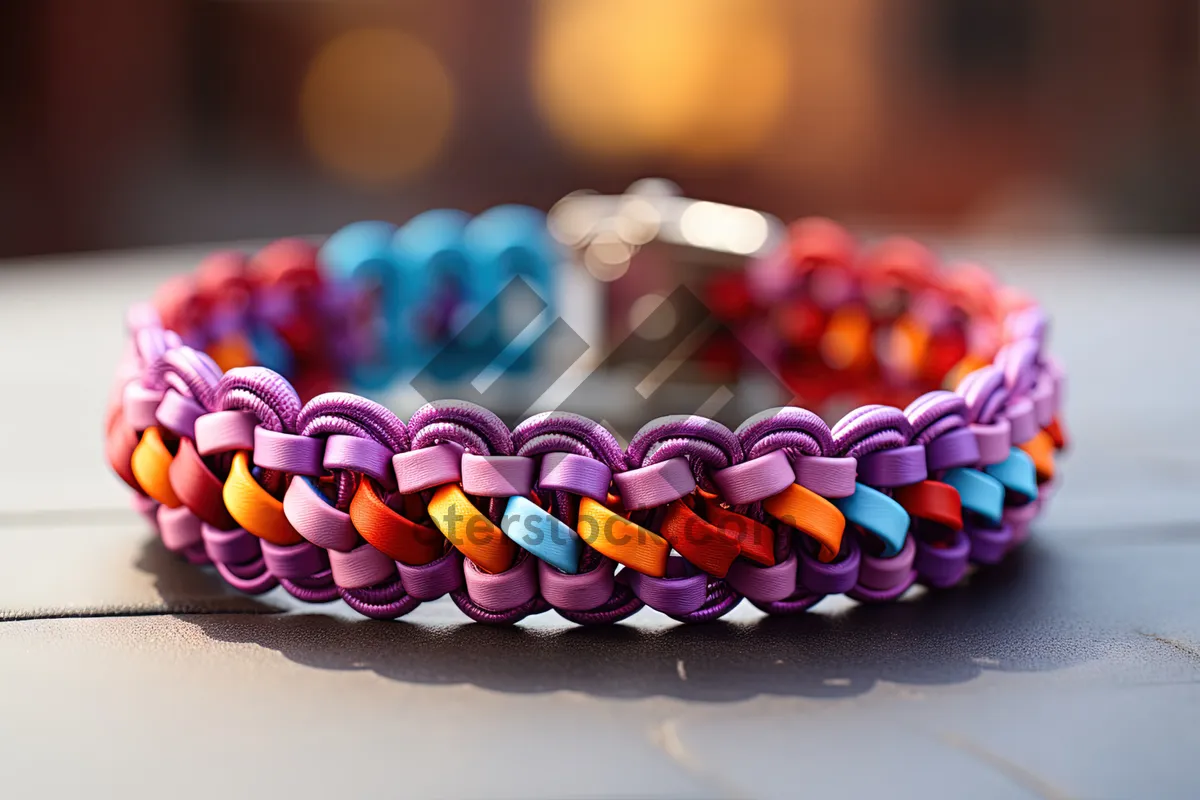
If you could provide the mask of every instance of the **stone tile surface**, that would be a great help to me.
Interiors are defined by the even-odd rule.
[[[241,797],[657,797],[1192,798],[1200,794],[1194,754],[1200,751],[1200,507],[1200,428],[1192,422],[1200,379],[1194,344],[1200,340],[1200,250],[950,241],[948,251],[972,254],[1045,300],[1055,316],[1054,349],[1070,367],[1069,417],[1075,445],[1052,509],[1019,556],[959,588],[877,608],[831,599],[800,619],[767,619],[747,606],[716,625],[685,629],[650,611],[614,630],[578,630],[546,614],[510,631],[467,625],[451,603],[430,603],[399,623],[369,622],[338,606],[302,607],[278,590],[256,599],[231,593],[212,572],[189,567],[167,554],[128,507],[124,489],[103,467],[100,428],[108,380],[120,346],[122,308],[198,258],[200,250],[158,251],[0,264],[0,341],[6,365],[0,379],[0,631],[0,769],[6,796]]]

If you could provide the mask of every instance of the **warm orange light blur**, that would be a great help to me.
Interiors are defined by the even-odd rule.
[[[586,153],[603,156],[648,155],[717,159],[749,152],[769,134],[785,101],[788,71],[788,46],[776,4],[763,0],[542,0],[538,10],[533,67],[534,90],[542,114],[560,139]]]
[[[388,29],[360,29],[342,34],[326,44],[312,61],[302,87],[300,105],[303,129],[314,154],[324,165],[352,182],[368,185],[389,184],[410,175],[433,162],[451,128],[455,90],[444,66],[435,51],[403,31]]]

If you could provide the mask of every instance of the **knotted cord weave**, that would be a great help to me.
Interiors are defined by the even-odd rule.
[[[863,363],[854,312],[872,318],[854,299],[882,291],[902,294],[909,308],[940,308],[936,314],[886,318],[892,340],[932,354],[931,343],[962,329],[974,343],[949,373],[954,389],[929,391],[902,409],[875,403],[852,410],[831,428],[815,413],[792,405],[763,411],[733,430],[700,416],[663,417],[644,426],[624,449],[602,424],[566,411],[533,415],[510,430],[492,411],[459,400],[428,403],[404,421],[383,405],[347,392],[319,392],[306,402],[283,374],[263,366],[232,366],[265,349],[252,343],[266,324],[304,388],[328,388],[347,341],[363,335],[346,316],[356,306],[337,283],[322,276],[316,250],[302,243],[275,244],[253,259],[223,252],[205,261],[194,280],[171,282],[152,305],[134,307],[127,319],[131,343],[120,366],[106,425],[106,455],[113,470],[135,491],[135,507],[152,521],[167,547],[195,563],[211,563],[234,588],[255,595],[279,586],[306,603],[342,600],[365,617],[403,617],[423,602],[447,595],[473,621],[505,625],[550,610],[581,625],[615,623],[648,605],[684,623],[717,619],[746,599],[769,614],[801,613],[827,595],[844,593],[864,603],[896,600],[917,581],[936,589],[959,584],[974,565],[994,564],[1023,540],[1056,486],[1055,456],[1065,445],[1061,416],[1063,369],[1046,353],[1047,317],[1035,304],[973,268],[944,273],[920,246],[889,244],[856,261],[851,238],[831,223],[806,221],[794,226],[787,249],[750,269],[750,279],[771,285],[771,303],[817,303],[820,349],[841,358],[849,375]],[[809,295],[831,264],[840,265],[849,284],[824,308]],[[904,383],[894,374],[874,374],[875,380]]]

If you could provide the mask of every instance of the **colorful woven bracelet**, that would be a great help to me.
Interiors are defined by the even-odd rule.
[[[700,416],[662,417],[646,425],[623,448],[605,426],[566,411],[537,414],[510,428],[491,410],[453,400],[427,403],[406,422],[382,405],[351,393],[327,391],[336,380],[380,385],[419,334],[412,321],[431,284],[414,276],[451,252],[497,287],[503,263],[547,287],[555,259],[534,215],[509,209],[478,229],[458,218],[425,219],[420,230],[360,222],[318,247],[296,239],[277,242],[253,256],[219,252],[128,315],[130,343],[116,381],[107,420],[106,456],[168,548],[198,564],[210,563],[235,589],[256,595],[279,586],[301,601],[320,603],[340,598],[364,616],[391,620],[445,594],[476,622],[509,623],[552,609],[577,624],[616,623],[648,605],[675,619],[693,623],[722,617],[744,598],[770,615],[805,611],[827,595],[845,594],[861,602],[894,601],[918,581],[932,589],[956,585],[974,566],[996,563],[1020,542],[1054,490],[1056,452],[1065,446],[1060,418],[1063,372],[1045,350],[1047,319],[1036,305],[974,268],[945,272],[916,243],[894,240],[859,257],[848,233],[825,220],[793,224],[784,248],[747,266],[748,296],[766,306],[749,316],[774,346],[770,359],[810,396],[829,395],[838,375],[880,389],[918,385],[922,373],[949,373],[955,390],[928,390],[903,408],[864,404],[830,427],[814,412],[790,405],[757,413],[734,430]],[[868,351],[880,341],[903,344],[901,357],[875,358]],[[294,383],[254,360],[270,362],[293,376]],[[891,311],[879,297],[904,298]],[[426,253],[414,272],[413,250]]]

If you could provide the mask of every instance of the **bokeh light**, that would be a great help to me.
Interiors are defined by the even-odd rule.
[[[578,0],[568,3],[543,0],[538,8],[533,64],[534,89],[539,108],[555,134],[572,147],[592,156],[656,155],[713,160],[748,153],[770,133],[786,100],[789,61],[787,40],[777,5],[766,0]]]
[[[682,214],[679,222],[680,232],[686,241],[696,246],[729,252],[740,255],[750,255],[760,250],[767,242],[770,235],[769,223],[762,214],[752,210],[706,201],[698,201],[690,205]]]
[[[314,155],[323,165],[351,183],[368,186],[392,184],[433,163],[443,145],[453,122],[454,88],[443,62],[430,47],[401,30],[378,28],[350,30],[329,41],[313,59],[303,82],[300,99],[301,118],[305,137]]]

